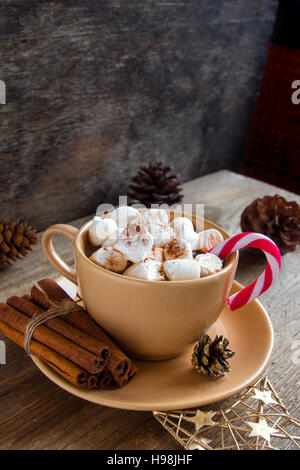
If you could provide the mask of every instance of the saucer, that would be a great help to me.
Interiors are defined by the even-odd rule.
[[[257,299],[238,310],[231,311],[225,306],[218,320],[210,330],[209,334],[212,338],[217,334],[225,335],[230,341],[229,348],[237,352],[230,360],[232,371],[221,378],[212,378],[198,374],[191,366],[191,358],[193,350],[192,344],[183,355],[165,361],[153,362],[135,361],[139,369],[138,373],[123,389],[87,390],[77,388],[65,380],[51,369],[40,359],[32,354],[32,358],[37,367],[52,381],[63,389],[78,397],[100,405],[123,409],[147,411],[185,409],[208,404],[225,399],[249,386],[262,374],[270,359],[273,345],[273,329],[268,314]],[[61,278],[57,281],[73,298],[76,294],[76,287],[68,280]],[[244,288],[241,284],[234,282],[231,291],[231,295]]]

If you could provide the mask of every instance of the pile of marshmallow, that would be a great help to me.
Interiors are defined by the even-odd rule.
[[[222,234],[217,230],[211,229],[196,233],[190,219],[183,217],[174,218],[170,223],[167,212],[162,209],[149,209],[142,213],[133,207],[121,206],[110,213],[94,217],[93,222],[89,230],[89,241],[92,246],[99,248],[89,257],[93,262],[111,271],[135,278],[157,281],[173,281],[194,279],[211,275],[221,270],[223,266],[221,259],[213,254],[207,252],[223,240]]]

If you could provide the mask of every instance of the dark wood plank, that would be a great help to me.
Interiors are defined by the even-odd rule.
[[[238,169],[245,142],[275,15],[277,0],[254,0],[247,2],[232,0],[213,2],[198,0],[163,2],[144,1],[46,0],[3,0],[0,9],[0,79],[6,82],[8,104],[0,106],[0,189],[0,216],[25,219],[40,230],[55,222],[64,222],[89,214],[102,202],[116,203],[118,195],[127,193],[128,182],[141,164],[155,158],[173,164],[184,181],[223,168]]]

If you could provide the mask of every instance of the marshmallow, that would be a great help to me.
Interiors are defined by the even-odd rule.
[[[164,271],[167,277],[170,281],[174,281],[195,279],[200,277],[201,270],[199,262],[192,259],[175,259],[169,260],[164,262]]]
[[[182,239],[181,240],[173,239],[165,245],[164,250],[164,256],[165,260],[178,259],[193,259],[192,250],[190,243]]]
[[[201,270],[201,277],[205,277],[218,272],[222,270],[222,263],[221,259],[217,256],[213,254],[209,253],[205,253],[207,254],[200,254],[195,257],[195,260],[200,264]]]
[[[214,229],[208,229],[198,234],[199,238],[199,245],[198,249],[199,249],[205,253],[216,246],[216,245],[220,243],[224,240],[222,235],[218,230]]]
[[[184,222],[179,222],[175,224],[174,229],[175,234],[177,239],[182,239],[190,243],[192,250],[198,250],[199,248],[199,237],[197,233],[192,229]]]
[[[138,220],[140,216],[140,214],[138,210],[132,207],[128,206],[121,206],[119,207],[109,214],[109,217],[115,221],[119,228],[123,229],[124,228],[130,223],[134,222],[138,222]]]
[[[162,269],[162,263],[151,259],[147,259],[129,267],[124,273],[125,276],[128,276],[141,279],[154,280],[165,280]]]
[[[161,264],[164,260],[164,251],[162,248],[153,246],[151,250],[148,254],[146,259],[150,259],[161,262]]]
[[[154,241],[154,246],[163,248],[167,243],[175,237],[175,234],[173,230],[169,225],[165,226],[160,225],[156,224],[149,224],[147,227],[148,231],[152,234]]]
[[[147,229],[136,223],[130,224],[122,231],[114,245],[114,248],[124,254],[127,259],[135,263],[136,262],[142,261],[145,259],[152,248],[154,243],[153,236],[149,233]]]
[[[127,260],[123,254],[113,248],[114,247],[102,247],[92,254],[90,258],[93,261],[97,264],[111,271],[119,273],[124,271],[127,267]]]
[[[169,220],[168,215],[166,211],[162,209],[147,209],[141,216],[140,221],[141,225],[145,226],[149,224],[157,224],[165,226],[169,223]]]
[[[194,231],[194,227],[192,221],[189,219],[185,217],[176,217],[178,218],[174,218],[170,224],[173,227],[178,224],[184,225],[189,229],[192,231]]]
[[[103,242],[102,247],[109,246],[113,246],[117,240],[123,229],[117,228],[117,230],[108,238]]]
[[[93,224],[89,229],[89,240],[92,245],[96,247],[101,246],[101,244],[117,230],[117,226],[114,220],[110,218],[103,218],[95,216],[93,220]]]

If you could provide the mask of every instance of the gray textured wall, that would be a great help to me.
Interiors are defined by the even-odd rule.
[[[275,16],[276,0],[183,0],[162,1],[28,0],[0,0],[0,78],[7,83],[7,105],[0,105],[0,216],[23,217],[40,229],[53,222],[66,221],[92,212],[100,202],[114,202],[117,195],[126,193],[128,181],[142,162],[157,158],[173,164],[183,181],[223,168],[238,169],[242,154]]]

